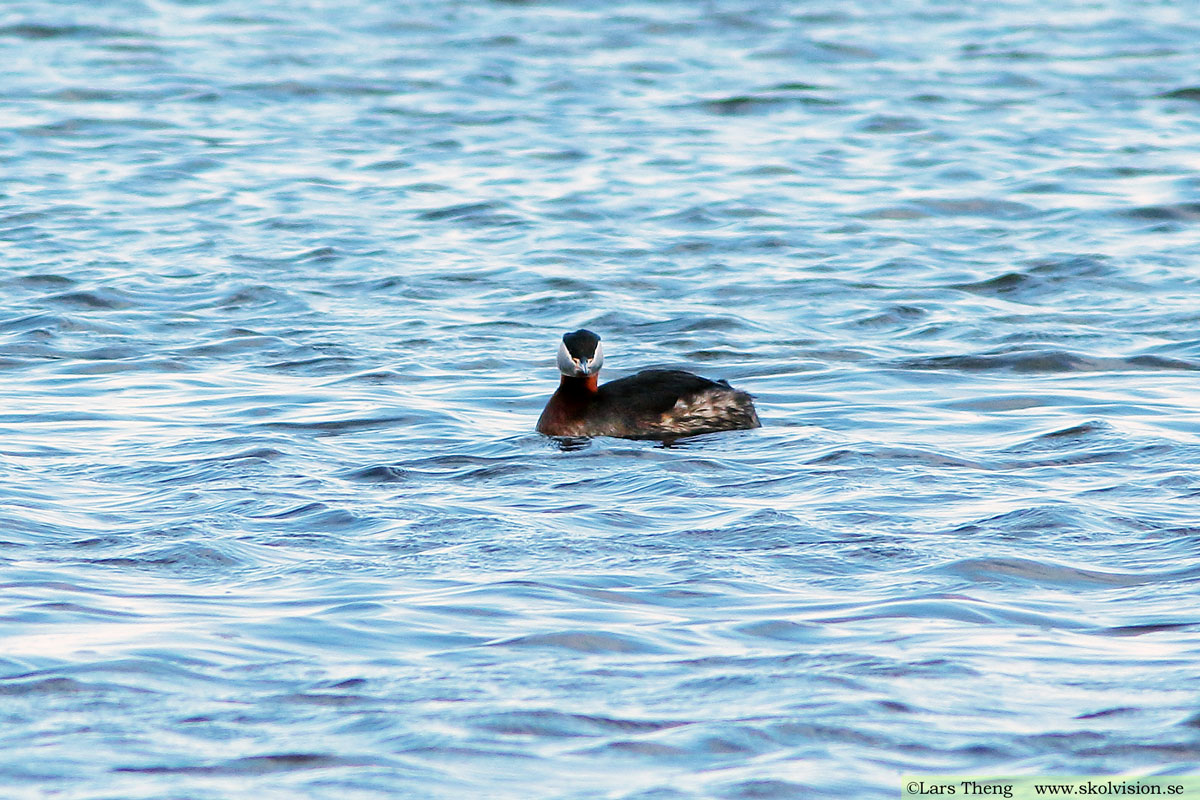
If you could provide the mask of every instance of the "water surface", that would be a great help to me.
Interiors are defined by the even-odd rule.
[[[1188,771],[1200,760],[1198,609],[1200,304],[1195,260],[1200,242],[1200,28],[1184,6],[1165,2],[996,3],[960,9],[937,3],[420,3],[15,0],[0,10],[1,83],[0,460],[0,781],[13,798],[894,798],[901,773],[1022,774]],[[662,445],[606,439],[565,451],[531,431],[554,382],[556,338],[583,325],[603,335],[610,378],[649,366],[686,367],[755,393],[765,428]]]

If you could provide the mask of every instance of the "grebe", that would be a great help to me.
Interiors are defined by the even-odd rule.
[[[603,352],[599,336],[589,330],[577,330],[563,336],[558,350],[557,363],[561,373],[560,385],[547,404],[537,424],[538,432],[555,437],[607,436],[637,439],[670,439],[720,431],[756,428],[761,426],[749,393],[732,388],[726,381],[714,381],[680,370],[647,370],[598,386],[598,374],[603,362]]]

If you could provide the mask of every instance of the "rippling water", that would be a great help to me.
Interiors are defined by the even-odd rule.
[[[0,9],[3,288],[0,537],[0,781],[9,797],[122,798],[688,798],[895,797],[901,772],[999,774],[1190,770],[1199,762],[1200,276],[1200,28],[1186,4],[1159,2],[852,3],[254,2],[223,0],[13,0]],[[610,378],[650,365],[687,367],[755,393],[765,428],[662,445],[605,439],[564,451],[531,431],[554,382],[556,338],[583,325],[604,335]]]

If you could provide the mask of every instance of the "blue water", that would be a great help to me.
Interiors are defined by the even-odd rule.
[[[230,0],[9,0],[0,11],[0,394],[0,787],[11,798],[654,798],[893,798],[902,772],[1012,774],[1187,771],[1200,764],[1200,24],[1186,2],[1105,0],[968,4],[925,2],[234,2]],[[564,450],[531,431],[554,384],[557,337],[583,325],[604,336],[609,378],[649,366],[685,367],[755,393],[764,428],[662,445],[607,439]]]

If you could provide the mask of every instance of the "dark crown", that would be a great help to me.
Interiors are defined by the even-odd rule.
[[[563,335],[563,341],[568,351],[573,358],[581,359],[585,358],[591,360],[594,356],[601,338],[593,332],[583,329]]]

